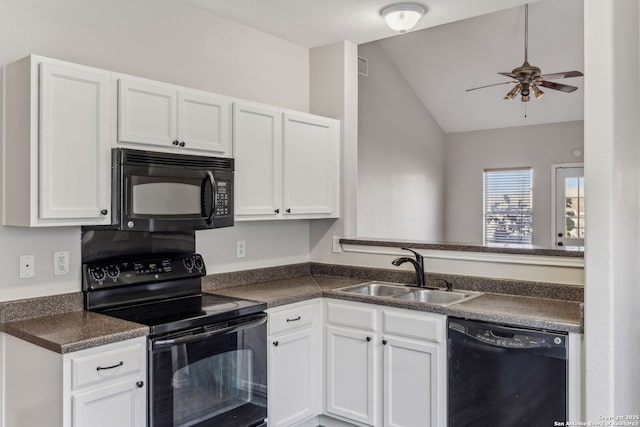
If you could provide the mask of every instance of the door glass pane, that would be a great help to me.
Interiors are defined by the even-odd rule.
[[[570,177],[565,179],[565,218],[564,225],[566,237],[573,238],[584,238],[585,226],[584,193],[584,177]]]

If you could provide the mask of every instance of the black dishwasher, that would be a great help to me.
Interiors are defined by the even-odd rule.
[[[553,426],[555,421],[565,421],[567,417],[567,387],[568,335],[558,332],[549,332],[509,327],[487,323],[449,318],[448,323],[448,427],[490,426],[494,427],[531,426]]]

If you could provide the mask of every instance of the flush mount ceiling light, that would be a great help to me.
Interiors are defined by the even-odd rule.
[[[404,33],[414,27],[426,11],[426,7],[422,5],[413,3],[399,3],[384,8],[380,11],[380,15],[384,18],[388,26],[392,29],[401,33]]]

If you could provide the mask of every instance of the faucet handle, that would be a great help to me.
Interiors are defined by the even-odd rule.
[[[419,260],[423,259],[423,256],[414,250],[407,248],[402,247],[402,248],[400,249],[405,250],[412,252],[415,256],[417,260]]]

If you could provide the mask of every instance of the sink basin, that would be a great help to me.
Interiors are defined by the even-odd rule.
[[[412,301],[421,302],[443,306],[447,306],[456,303],[470,300],[483,294],[479,292],[463,291],[452,291],[450,292],[442,290],[421,289],[419,290],[414,290],[404,294],[395,296],[394,298],[407,301]]]
[[[399,296],[412,291],[405,286],[378,282],[370,282],[368,283],[354,285],[343,288],[335,289],[338,291],[353,294],[371,296],[388,297]]]

